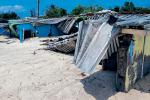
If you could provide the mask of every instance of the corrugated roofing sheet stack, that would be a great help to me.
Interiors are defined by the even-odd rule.
[[[78,18],[76,17],[71,17],[66,20],[61,22],[58,26],[58,27],[63,33],[68,34],[69,34],[69,33],[71,30],[73,26]]]
[[[63,18],[57,18],[45,19],[41,19],[30,21],[31,22],[36,23],[47,24],[51,24],[49,25],[53,24],[57,24],[64,21],[68,19],[68,17],[61,17]]]
[[[74,59],[74,61],[77,67],[81,69],[84,72],[88,73],[92,73],[93,72],[95,67],[102,59],[107,57],[110,54],[107,54],[107,52],[108,48],[111,47],[113,48],[108,49],[112,51],[108,52],[109,53],[113,53],[115,50],[117,45],[113,45],[115,41],[114,40],[115,35],[119,32],[120,29],[117,27],[112,26],[114,25],[109,25],[107,22],[108,19],[102,18],[98,19],[100,20],[89,20],[81,22],[80,24],[76,47]]]
[[[132,27],[141,26],[144,30],[145,28],[145,30],[150,28],[149,26],[150,22],[150,14],[146,15],[123,15],[118,17],[118,20],[116,24],[117,26],[126,27],[131,27],[134,26]]]
[[[74,34],[62,36],[57,37],[57,38],[50,40],[50,42],[48,42],[48,49],[55,51],[57,51],[65,53],[69,53],[74,51],[75,50],[77,35],[77,33]]]

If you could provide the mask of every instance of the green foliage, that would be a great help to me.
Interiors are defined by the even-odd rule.
[[[116,6],[116,8],[115,6],[113,10],[116,12],[119,12],[120,11],[120,7]]]
[[[7,12],[9,13],[4,13],[0,14],[0,18],[8,20],[13,19],[19,19],[19,16],[14,12]]]
[[[46,11],[45,15],[47,16],[45,17],[52,18],[57,17],[61,17],[67,15],[67,11],[65,9],[54,6],[56,5],[51,5]]]
[[[67,11],[65,9],[61,8],[59,10],[60,17],[61,16],[67,15]]]
[[[71,14],[73,15],[77,15],[89,13],[93,13],[103,10],[103,8],[98,6],[94,6],[96,7],[92,6],[86,7],[79,5],[73,9]]]
[[[89,12],[93,13],[103,10],[103,8],[98,6],[93,7],[95,6],[89,6],[91,7],[85,7],[84,12],[85,13],[91,13]]]
[[[73,9],[71,14],[74,15],[78,15],[84,12],[84,7],[80,5],[79,5]]]
[[[125,2],[123,6],[122,7],[116,6],[112,9],[110,9],[116,11],[114,12],[123,13],[129,13],[133,14],[131,13],[138,14],[150,14],[150,8],[136,7],[133,2]],[[71,15],[78,15],[82,14],[93,13],[103,10],[103,7],[97,5],[95,6],[91,6],[87,7],[85,6],[79,5],[77,6],[72,10]],[[51,5],[46,11],[45,16],[46,14],[46,18],[48,17],[52,18],[53,17],[61,17],[67,15],[67,11],[65,9],[54,6],[56,5]]]
[[[150,8],[137,7],[136,9],[136,13],[143,14],[150,14]]]
[[[121,11],[124,12],[133,13],[135,10],[136,9],[133,3],[131,2],[125,2],[123,6],[122,8],[121,6]]]
[[[125,2],[123,6],[121,7],[119,7],[117,6],[112,9],[113,10],[120,13],[128,13],[141,14],[150,14],[150,8],[138,7],[134,7],[136,6],[132,3],[134,2]]]
[[[100,6],[96,7],[96,11],[95,9],[96,12],[99,11],[103,10],[103,7],[98,7]]]

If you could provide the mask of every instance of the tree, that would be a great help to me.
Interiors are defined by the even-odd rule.
[[[13,19],[19,19],[19,16],[14,12],[7,12],[9,13],[4,13],[0,14],[0,18],[8,20]]]
[[[84,12],[84,7],[80,5],[79,5],[73,9],[71,13],[73,15],[78,15]]]
[[[125,2],[122,8],[121,7],[121,12],[124,13],[125,12],[130,13],[134,13],[136,9],[133,3],[134,2]]]
[[[61,17],[67,15],[67,11],[65,9],[54,6],[56,5],[52,5],[47,9],[45,14],[47,15],[45,16],[51,18],[56,17]]]
[[[130,4],[129,8],[130,12],[134,12],[136,8],[135,7],[133,3],[134,2],[130,2]]]
[[[117,5],[116,8],[115,6],[113,10],[116,12],[119,12],[120,10],[120,9]]]
[[[150,14],[150,8],[147,8],[140,7],[136,8],[136,10],[137,13],[146,14]]]
[[[123,6],[121,7],[119,7],[117,6],[112,9],[113,10],[120,13],[128,13],[141,14],[150,14],[150,8],[138,7],[134,7],[136,6],[132,3],[134,2],[125,2]]]
[[[79,5],[73,9],[71,14],[73,15],[77,15],[89,13],[93,13],[103,10],[103,8],[99,6],[92,6],[86,7]]]
[[[98,6],[96,9],[96,11],[100,11],[103,10],[103,7]]]
[[[88,7],[84,7],[84,11],[82,11],[86,14],[87,13],[93,13],[94,11],[94,7],[90,6]]]
[[[60,17],[61,16],[67,15],[67,11],[65,9],[61,8],[59,10]]]

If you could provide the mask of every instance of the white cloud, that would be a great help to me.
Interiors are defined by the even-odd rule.
[[[7,12],[11,11],[18,12],[24,11],[24,7],[20,5],[15,5],[13,6],[0,6],[0,12]]]

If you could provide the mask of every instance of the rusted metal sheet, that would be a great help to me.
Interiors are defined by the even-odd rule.
[[[137,80],[143,77],[143,75],[147,74],[150,70],[150,45],[149,47],[150,39],[150,32],[146,32],[145,30],[125,29],[123,29],[122,32],[123,32],[122,34],[126,33],[124,34],[128,35],[126,34],[132,35],[132,37],[129,43],[130,43],[129,46],[124,47],[120,47],[118,51],[118,55],[117,72],[117,80],[119,81],[121,78],[122,82],[120,81],[122,86],[118,86],[122,90],[127,92],[134,84]],[[121,40],[124,42],[127,40]],[[116,84],[118,85],[118,83]]]
[[[140,31],[134,31],[137,33],[133,33],[133,46],[131,43],[128,50],[127,64],[128,63],[126,68],[125,81],[125,90],[128,91],[133,85],[137,80],[138,79],[140,78],[143,72],[142,70],[143,62],[144,49],[145,33],[140,33]],[[131,46],[134,49],[132,50],[131,51]],[[129,55],[133,54],[132,55],[132,56]]]
[[[145,42],[144,53],[144,62],[143,69],[143,73],[145,74],[149,73],[147,72],[150,71],[150,44],[149,46],[150,40],[150,32],[149,30],[146,34]]]

